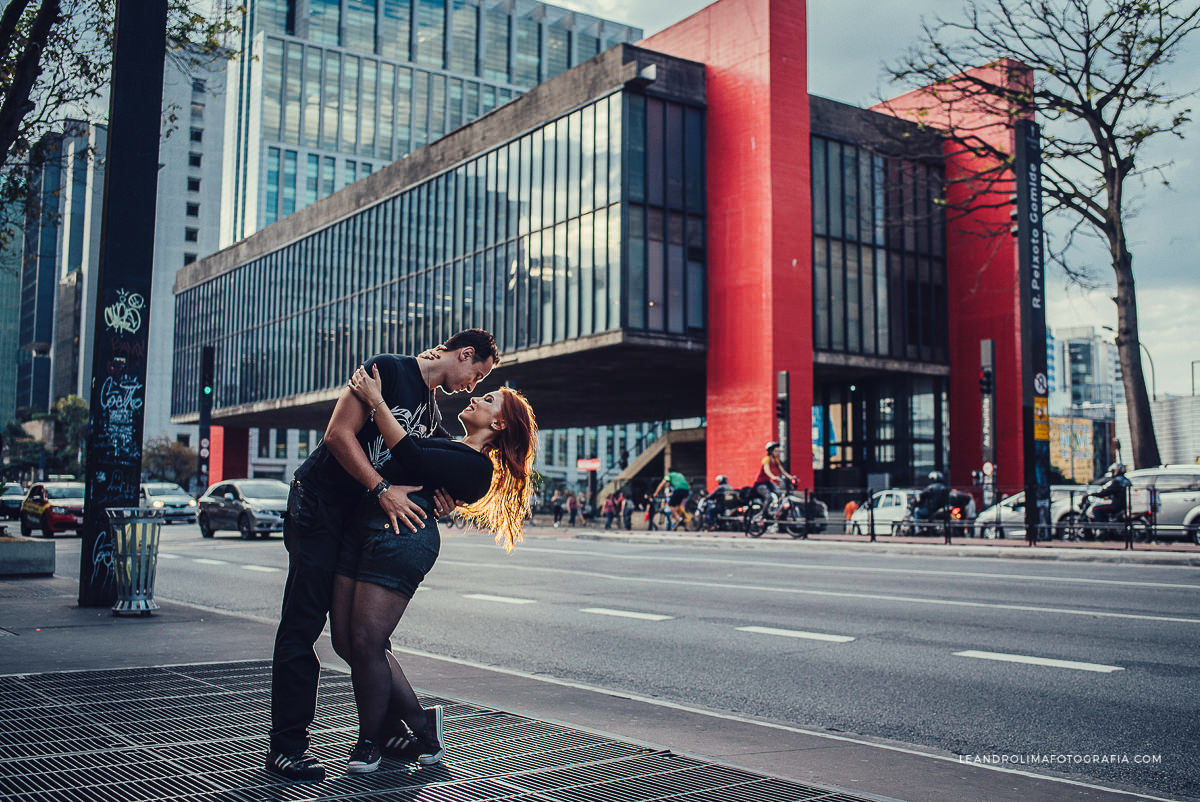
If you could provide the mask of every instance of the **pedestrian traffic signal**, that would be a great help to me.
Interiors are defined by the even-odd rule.
[[[212,394],[212,384],[204,384],[202,387],[202,391],[203,395],[208,396]]]
[[[993,394],[995,387],[993,370],[990,368],[984,368],[980,370],[979,384],[981,393],[987,395]]]
[[[784,420],[788,418],[788,398],[778,398],[776,401],[775,410],[777,419]]]

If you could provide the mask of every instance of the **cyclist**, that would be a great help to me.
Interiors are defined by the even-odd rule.
[[[793,483],[797,482],[795,477],[786,471],[778,455],[779,443],[775,441],[769,441],[765,446],[766,455],[762,459],[759,472],[754,483],[754,492],[765,501],[769,500],[772,492],[780,492],[784,490],[783,480]]]
[[[690,492],[690,486],[686,478],[679,471],[668,471],[655,490],[654,495],[657,496],[669,486],[672,490],[667,505],[671,512],[671,519],[673,525],[688,516],[682,507]]]

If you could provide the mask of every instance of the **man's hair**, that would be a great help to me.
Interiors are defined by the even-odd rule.
[[[457,332],[449,338],[442,344],[442,348],[448,351],[456,350],[468,347],[473,347],[475,351],[474,362],[485,362],[490,357],[497,366],[500,360],[495,339],[491,333],[483,329],[472,328]]]

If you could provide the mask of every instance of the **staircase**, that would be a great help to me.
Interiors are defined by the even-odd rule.
[[[606,481],[597,493],[597,503],[602,504],[607,497],[653,467],[660,466],[651,479],[660,479],[669,470],[676,470],[684,474],[690,481],[695,480],[704,486],[706,428],[666,430],[635,457],[628,466]]]

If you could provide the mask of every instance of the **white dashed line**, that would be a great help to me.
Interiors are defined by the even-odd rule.
[[[526,604],[535,603],[536,600],[530,599],[511,597],[483,594],[464,594],[464,598],[468,598],[477,600],[511,604]]]
[[[193,558],[193,562],[206,565],[228,565],[228,561],[217,560],[205,558]]]
[[[1089,671],[1099,673],[1111,673],[1126,670],[1122,667],[1109,665],[1012,654],[970,650],[953,653],[957,656],[1053,667]]]
[[[251,565],[241,565],[240,567],[246,570],[267,573],[279,572],[282,569],[267,566]]]
[[[855,637],[774,628],[755,626],[737,627],[739,631],[761,634],[841,643],[853,642]]]
[[[181,557],[175,554],[169,553],[164,553],[160,552],[157,556],[161,559],[178,559]]]
[[[649,613],[601,608],[583,608],[579,611],[587,613],[646,620],[659,621],[672,619],[672,616]]]

